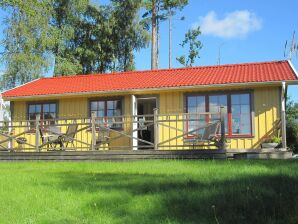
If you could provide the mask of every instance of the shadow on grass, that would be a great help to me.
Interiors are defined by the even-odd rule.
[[[298,178],[286,176],[273,175],[243,176],[240,178],[235,177],[229,180],[218,180],[213,178],[201,180],[197,177],[178,175],[129,174],[93,173],[61,173],[59,177],[60,181],[58,187],[64,190],[73,191],[79,194],[83,192],[91,193],[95,197],[83,208],[85,212],[84,216],[95,216],[100,212],[113,217],[114,222],[123,223],[218,223],[262,223],[298,223]]]

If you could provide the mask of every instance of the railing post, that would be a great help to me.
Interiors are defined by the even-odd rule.
[[[40,124],[40,114],[36,114],[35,129],[35,143],[36,151],[39,152],[40,150],[39,144],[40,142],[40,130],[39,132]]]
[[[225,111],[224,111],[225,109],[222,105],[220,108],[220,114],[221,130],[221,144],[222,150],[226,150],[226,145],[225,130],[225,118],[224,120],[225,116],[224,117],[225,113]]]
[[[9,135],[13,135],[12,132],[12,127],[13,125],[12,118],[11,118],[8,124],[9,125],[8,128],[8,133]],[[13,149],[13,145],[12,138],[10,138],[10,140],[8,142],[8,149],[11,151]]]
[[[158,149],[159,137],[159,131],[158,118],[159,114],[158,116],[158,108],[155,108],[154,111],[154,149],[156,150]]]
[[[93,151],[95,150],[96,140],[96,132],[95,123],[95,119],[96,115],[95,112],[92,112],[91,115],[91,123],[92,133],[92,137],[91,150]]]

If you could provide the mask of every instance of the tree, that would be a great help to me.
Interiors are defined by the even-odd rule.
[[[130,70],[134,68],[134,52],[146,46],[148,42],[148,32],[140,22],[138,15],[139,10],[141,6],[141,0],[135,1],[130,0],[128,1],[112,0],[110,5],[106,6],[95,5],[86,0],[75,0],[71,1],[67,0],[28,0],[24,1],[14,0],[1,1],[0,6],[9,12],[9,16],[5,22],[6,26],[4,42],[5,49],[1,58],[5,65],[5,73],[3,79],[6,89],[29,81],[38,77],[54,65],[54,75],[72,75],[84,73],[101,72],[105,72],[117,70],[122,71]]]
[[[8,12],[9,16],[5,21],[6,25],[4,32],[5,37],[3,41],[4,50],[2,53],[1,60],[5,66],[5,71],[3,75],[4,88],[10,88],[29,81],[41,76],[49,67],[51,62],[49,54],[49,47],[53,41],[52,30],[48,23],[51,13],[51,9],[48,1],[26,0],[28,1],[6,1],[1,7]]]
[[[83,67],[80,62],[75,56],[74,51],[75,51],[74,40],[77,28],[77,22],[82,16],[86,11],[89,4],[89,0],[75,0],[71,1],[67,0],[52,0],[52,17],[49,21],[51,25],[54,29],[55,42],[53,43],[52,50],[55,59],[54,66],[54,76],[62,75],[74,75],[83,72]]]
[[[177,10],[181,10],[188,4],[188,0],[146,0],[144,3],[144,7],[146,11],[143,15],[143,22],[148,30],[151,22],[152,37],[151,54],[151,69],[157,69],[159,62],[159,50],[160,28],[160,23],[168,19],[169,21],[169,67],[171,67],[171,56],[172,34],[172,18],[176,13]]]
[[[294,103],[289,97],[287,100],[286,111],[286,115],[287,127],[286,125],[287,133],[287,143],[288,147],[297,152],[298,150],[298,104],[294,104]]]
[[[147,30],[141,25],[140,19],[138,15],[141,6],[142,0],[128,0],[124,1],[120,0],[112,0],[113,8],[113,17],[115,24],[113,28],[112,37],[115,41],[114,45],[115,47],[115,55],[118,63],[117,70],[123,71],[134,70],[134,51],[138,50],[147,46],[149,39],[149,35]]]
[[[70,47],[69,51],[72,52],[73,57],[77,59],[79,63],[82,67],[82,74],[104,72],[112,70],[112,65],[115,57],[115,53],[114,40],[110,37],[112,37],[112,28],[114,23],[111,19],[112,12],[111,7],[99,6],[93,5],[89,5],[83,15],[77,19],[74,25],[76,28],[74,37],[71,41]]]
[[[152,0],[152,10],[151,8],[152,14],[152,18],[151,16],[152,24],[152,39],[151,56],[151,69],[153,70],[158,68],[157,63],[157,29],[157,20],[156,15],[157,17],[156,8],[156,0]]]
[[[198,40],[198,36],[201,34],[200,27],[193,29],[189,29],[185,35],[185,38],[180,45],[180,46],[184,47],[183,48],[187,46],[188,48],[188,56],[183,55],[175,59],[181,64],[186,67],[191,67],[195,62],[195,60],[198,56],[199,58],[199,51],[202,47],[202,45],[201,41]]]
[[[173,67],[172,66],[172,19],[178,9],[179,10],[181,11],[188,3],[188,0],[164,0],[164,9],[167,10],[168,17],[169,23],[169,53],[168,57],[169,68]],[[182,17],[182,21],[184,18],[185,17]]]

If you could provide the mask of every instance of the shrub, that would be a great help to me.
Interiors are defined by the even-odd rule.
[[[281,144],[282,142],[282,138],[280,137],[275,136],[273,137],[272,138],[272,142],[275,143]]]
[[[287,122],[287,143],[288,147],[294,151],[296,153],[298,153],[298,123],[290,120],[290,121]]]

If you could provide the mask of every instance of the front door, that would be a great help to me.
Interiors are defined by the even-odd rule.
[[[139,129],[133,133],[134,140],[133,138],[133,149],[152,149],[155,147],[145,142],[150,142],[154,145],[154,125],[152,124],[154,117],[154,109],[157,108],[157,98],[155,97],[138,97],[134,98],[133,96],[133,115],[137,115],[136,119],[134,120],[138,120],[138,124],[133,124],[133,129]]]

